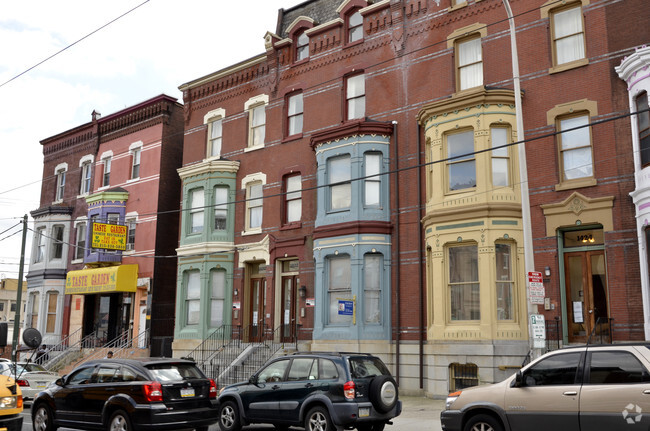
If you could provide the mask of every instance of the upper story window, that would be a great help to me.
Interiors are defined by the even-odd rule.
[[[50,256],[50,260],[55,259],[62,259],[63,255],[64,225],[54,225],[52,229],[52,238],[51,249],[52,251]]]
[[[77,260],[83,259],[85,251],[86,245],[86,226],[87,226],[86,222],[77,222],[75,228],[76,228],[75,239],[75,254],[74,259]]]
[[[136,228],[137,224],[137,219],[134,217],[127,217],[125,222],[127,227],[127,239],[126,250],[131,251],[135,249]]]
[[[263,210],[263,186],[261,182],[255,182],[247,185],[246,189],[247,193],[246,203],[247,201],[247,230],[261,228],[262,224]]]
[[[482,57],[481,38],[478,36],[456,42],[457,62],[457,68],[458,90],[460,91],[484,85],[483,84],[483,70]]]
[[[366,253],[364,257],[363,275],[364,281],[364,300],[363,304],[364,310],[364,321],[367,323],[381,323],[382,318],[381,307],[382,302],[381,293],[381,284],[383,269],[383,256],[378,253]]]
[[[350,43],[364,39],[363,38],[363,18],[359,10],[357,10],[348,16],[347,28],[348,32],[348,43]]]
[[[83,157],[80,162],[81,177],[80,190],[80,195],[86,195],[90,193],[92,185],[92,157]]]
[[[561,170],[563,180],[571,180],[589,177],[593,177],[593,170],[591,140],[589,122],[589,115],[584,113],[573,116],[558,119],[558,127],[560,132],[557,136],[559,143]]]
[[[367,207],[379,207],[381,204],[381,175],[380,177],[382,162],[382,154],[380,153],[371,152],[364,154],[364,205]]]
[[[207,113],[204,117],[204,122],[207,126],[207,139],[206,158],[220,158],[222,150],[223,121],[227,112],[222,108],[218,108]]]
[[[284,178],[285,200],[285,224],[297,222],[301,221],[302,207],[302,201],[301,192],[302,186],[300,173],[293,175],[287,176]]]
[[[298,134],[302,133],[303,127],[303,93],[301,92],[289,95],[287,100],[288,104],[287,115],[288,130],[287,132],[288,136],[298,135]]]
[[[300,61],[309,58],[309,36],[307,35],[305,29],[297,35],[296,40],[296,57],[295,61]]]
[[[224,321],[224,307],[225,297],[226,275],[226,270],[211,270],[211,289],[210,312],[210,326],[214,328],[222,325]]]
[[[247,148],[258,148],[264,146],[265,141],[266,123],[266,106],[269,100],[268,96],[264,94],[249,99],[244,105],[244,109],[248,114],[249,120],[248,141]]]
[[[650,116],[647,92],[643,92],[635,98],[637,115],[637,121],[639,137],[639,146],[641,165],[643,167],[650,165]]]
[[[495,261],[496,265],[495,270],[496,278],[497,320],[513,320],[515,315],[514,310],[515,301],[514,300],[514,283],[512,265],[512,245],[508,243],[495,243]]]
[[[200,280],[200,271],[198,270],[185,272],[185,284],[186,292],[185,299],[186,325],[197,325],[200,320],[201,287]]]
[[[190,233],[199,233],[203,232],[204,220],[204,189],[195,189],[190,192]]]
[[[478,257],[478,246],[475,244],[448,247],[448,269],[449,273],[448,284],[450,303],[449,302],[451,321],[461,321],[480,320],[480,291]]]
[[[110,185],[111,166],[112,164],[112,157],[109,156],[102,159],[104,166],[102,181],[102,187],[106,187]]]
[[[580,60],[585,58],[585,41],[582,11],[581,5],[577,5],[566,8],[562,8],[550,13],[552,33],[554,62],[555,66]]]
[[[490,131],[492,147],[493,149],[491,153],[492,165],[492,185],[495,187],[505,187],[510,186],[510,168],[509,147],[501,147],[508,144],[508,129],[504,127],[491,127]]]
[[[350,155],[343,156],[332,158],[328,160],[328,176],[330,204],[330,210],[342,210],[349,209],[351,205],[351,159]]]
[[[67,168],[67,164],[63,163],[65,164],[58,165],[55,170],[56,182],[55,201],[62,201],[64,197],[65,189],[66,178]]]
[[[365,118],[365,109],[366,105],[365,96],[365,74],[350,75],[346,80],[346,98],[347,120]]]
[[[447,159],[446,164],[447,172],[448,190],[453,191],[466,189],[476,187],[477,182],[476,169],[476,162],[474,152],[474,134],[473,130],[461,131],[463,132],[449,134],[446,136],[447,150]]]
[[[228,187],[224,186],[218,186],[214,188],[214,230],[227,230],[227,221],[228,211],[227,207],[228,201]]]
[[[37,245],[35,253],[36,253],[34,261],[36,263],[42,262],[44,260],[45,252],[45,227],[41,227],[36,230],[36,241]]]
[[[339,300],[352,300],[351,287],[351,261],[350,256],[346,255],[340,256],[333,256],[328,258],[326,264],[328,267],[328,292],[329,314],[329,323],[339,323],[348,324],[352,322],[352,316],[345,314],[339,314]]]
[[[140,146],[137,146],[130,149],[132,160],[131,179],[136,179],[140,177],[141,154],[142,150],[141,143]]]
[[[46,329],[45,333],[51,334],[55,332],[56,326],[57,307],[58,299],[58,291],[52,291],[47,293],[47,308]]]

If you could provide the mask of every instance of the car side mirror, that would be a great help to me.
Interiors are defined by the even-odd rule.
[[[59,386],[63,387],[64,385],[64,377],[66,376],[59,378],[54,382],[57,386]]]
[[[258,381],[258,376],[256,375],[254,375],[249,378],[249,384],[257,385]]]
[[[515,378],[512,386],[515,387],[519,387],[523,386],[523,374],[521,370],[518,370],[515,375]]]

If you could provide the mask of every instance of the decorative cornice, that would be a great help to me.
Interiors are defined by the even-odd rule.
[[[191,177],[214,172],[227,172],[235,174],[239,171],[240,162],[220,159],[207,159],[195,164],[179,168],[177,171],[182,181],[183,181]]]
[[[453,222],[457,222],[462,220],[486,218],[512,218],[521,219],[521,206],[517,203],[498,203],[490,202],[471,206],[471,208],[463,206],[427,213],[422,220],[422,225],[425,228],[431,225]]]
[[[352,222],[342,223],[318,227],[314,229],[313,236],[313,240],[347,235],[364,234],[377,234],[390,235],[393,228],[390,222],[357,220]]]
[[[51,215],[70,215],[74,212],[74,207],[66,206],[46,206],[48,207],[43,207],[36,210],[30,212],[32,218],[36,218],[43,217]]]
[[[374,122],[363,120],[357,120],[349,122],[343,124],[312,135],[310,144],[313,149],[322,144],[331,141],[343,139],[347,137],[358,135],[373,135],[392,136],[393,132],[393,125],[388,122]]]
[[[511,106],[514,110],[514,91],[507,89],[486,89],[484,88],[469,92],[456,93],[449,98],[443,100],[430,103],[424,106],[417,115],[417,119],[420,124],[424,126],[430,121],[434,120],[439,116],[445,116],[463,111],[464,110],[468,112],[473,108],[482,109],[494,105],[504,105]]]

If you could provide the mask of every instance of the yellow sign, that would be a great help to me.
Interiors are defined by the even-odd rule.
[[[92,247],[100,249],[122,250],[126,250],[127,236],[127,226],[94,222],[92,229]]]
[[[68,272],[66,280],[65,294],[91,294],[113,292],[136,292],[137,288],[138,264],[132,264],[81,270]]]

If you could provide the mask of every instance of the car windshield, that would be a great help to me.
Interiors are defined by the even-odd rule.
[[[190,379],[198,379],[203,377],[198,369],[193,364],[155,364],[147,366],[147,367],[156,380],[161,382],[180,381]]]
[[[19,363],[18,365],[17,363],[17,371],[19,374],[25,372],[38,372],[47,371],[45,368],[40,365],[31,363],[27,363],[23,364]]]
[[[365,357],[351,357],[349,360],[352,378],[364,378],[382,375],[390,375],[389,371],[383,362],[379,358]]]

